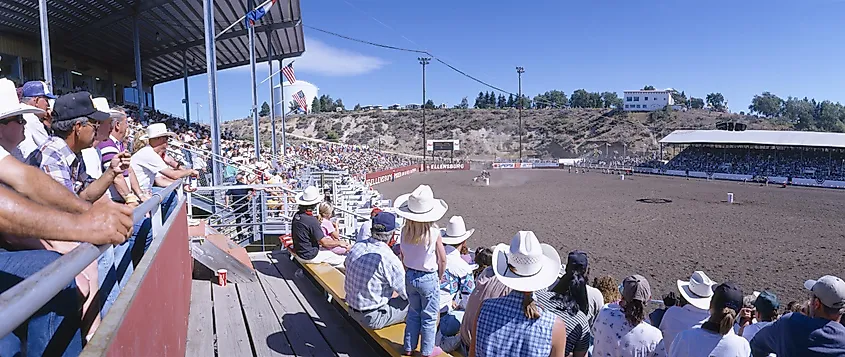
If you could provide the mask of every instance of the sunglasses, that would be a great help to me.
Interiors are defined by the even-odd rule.
[[[17,116],[10,117],[8,118],[0,119],[0,125],[5,125],[13,123],[17,123],[23,125],[27,122],[26,121],[21,115],[17,115]]]

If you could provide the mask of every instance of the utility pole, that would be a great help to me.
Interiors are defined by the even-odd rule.
[[[431,58],[419,57],[418,59],[420,64],[422,65],[422,93],[423,97],[422,102],[422,116],[423,138],[423,170],[427,169],[426,168],[427,143],[426,138],[426,122],[425,115],[426,107],[425,72],[426,65],[430,63]]]
[[[519,139],[519,162],[522,162],[523,152],[522,154],[523,149],[522,134],[523,130],[522,123],[522,117],[523,97],[521,89],[521,74],[525,72],[523,67],[515,67],[518,74],[519,83],[518,92],[518,98],[519,102],[518,111],[519,125],[518,123]]]

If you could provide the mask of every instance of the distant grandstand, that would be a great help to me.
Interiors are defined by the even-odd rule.
[[[661,148],[670,147],[678,153],[667,162],[641,166],[635,171],[681,176],[743,181],[762,180],[775,183],[789,183],[797,185],[845,188],[845,133],[750,130],[746,131],[708,130],[677,130],[660,140]]]

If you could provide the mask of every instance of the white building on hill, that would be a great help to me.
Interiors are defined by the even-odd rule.
[[[667,105],[672,106],[674,103],[670,90],[632,90],[628,91],[624,91],[624,111],[652,111],[661,110]]]
[[[304,94],[309,111],[314,98],[318,98],[319,88],[309,82],[297,79],[295,83],[292,85],[288,82],[283,82],[283,92],[280,98],[278,89],[280,85],[276,85],[276,100],[286,112],[290,112],[290,102],[294,100],[292,96],[295,93],[301,90]],[[276,108],[278,111],[279,107]]]

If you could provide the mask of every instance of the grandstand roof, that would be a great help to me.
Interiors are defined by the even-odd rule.
[[[205,73],[205,58],[203,12],[203,0],[47,0],[48,15],[50,30],[50,43],[53,50],[134,78],[133,45],[133,16],[138,13],[139,21],[143,80],[145,84],[155,84],[183,77],[182,52],[187,50],[189,75]],[[255,24],[256,61],[266,61],[269,53],[269,40],[273,43],[276,55],[280,58],[299,56],[305,51],[299,0],[282,0],[271,8],[270,12]],[[13,34],[40,43],[38,0],[0,1],[0,34]],[[249,64],[247,29],[242,22],[217,38],[217,69],[225,69]],[[247,12],[247,0],[215,0],[215,33],[219,33]],[[262,0],[256,0],[255,5],[261,4]]]
[[[676,130],[658,142],[665,144],[725,144],[748,145],[789,146],[820,147],[845,148],[845,134],[841,133],[790,131],[751,130],[741,131],[705,130]]]

